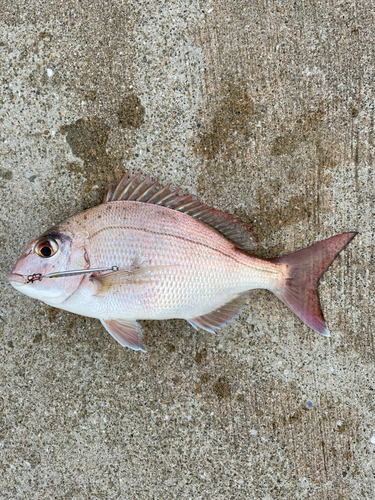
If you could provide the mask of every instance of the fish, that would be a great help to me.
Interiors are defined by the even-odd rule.
[[[310,328],[326,337],[330,335],[320,305],[317,286],[320,278],[336,257],[355,236],[357,232],[342,233],[290,254],[270,259],[262,259],[253,255],[257,247],[257,241],[251,228],[237,217],[208,206],[192,196],[180,194],[182,189],[172,190],[171,184],[161,187],[148,176],[142,179],[142,171],[132,177],[129,169],[114,190],[110,187],[101,204],[74,215],[48,230],[29,244],[16,263],[9,277],[10,284],[21,293],[55,307],[77,314],[98,319],[117,342],[134,350],[146,352],[139,320],[165,320],[175,318],[185,319],[196,329],[213,332],[236,319],[245,307],[252,289],[264,289],[273,293]]]

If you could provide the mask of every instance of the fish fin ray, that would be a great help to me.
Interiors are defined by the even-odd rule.
[[[116,341],[121,345],[125,347],[128,347],[136,351],[140,350],[141,351],[146,352],[142,337],[142,331],[141,327],[136,320],[113,319],[104,319],[99,319],[105,328]]]
[[[103,203],[110,202],[113,194],[113,187],[114,186],[110,185],[107,192],[105,194],[103,199]]]
[[[250,295],[249,291],[236,296],[232,296],[230,300],[215,310],[203,315],[186,320],[196,329],[200,328],[213,334],[215,329],[221,329],[226,324],[235,320],[239,316],[246,305]]]
[[[357,233],[352,231],[351,233],[344,233],[322,241],[304,249],[285,256],[280,257],[270,260],[274,263],[287,265],[288,276],[285,280],[284,285],[271,290],[285,304],[308,326],[317,332],[324,336],[329,337],[330,335],[325,322],[321,308],[318,293],[318,283],[320,278],[340,252],[344,249]]]
[[[115,291],[119,286],[133,284],[142,284],[150,282],[156,277],[159,272],[163,272],[165,274],[166,269],[175,266],[169,265],[150,265],[147,260],[143,260],[139,254],[138,254],[130,267],[123,269],[99,275],[93,275],[90,279],[94,282],[97,287],[97,291],[96,295],[103,295],[110,291]]]
[[[170,189],[170,184],[160,188],[158,185],[159,181],[152,184],[148,175],[143,181],[140,172],[135,176],[132,179],[128,170],[112,194],[110,189],[105,197],[105,202],[110,202],[122,200],[131,200],[163,206],[190,215],[206,224],[219,232],[234,243],[240,249],[251,251],[255,250],[257,246],[257,242],[254,234],[250,227],[238,218],[234,216],[213,208],[209,207],[198,200],[191,200],[191,195],[187,196],[179,195],[180,189],[174,191]]]
[[[108,201],[113,201],[121,199],[121,192],[125,185],[126,188],[128,177],[129,179],[130,174],[130,170],[128,170],[124,175],[112,194],[110,200]]]

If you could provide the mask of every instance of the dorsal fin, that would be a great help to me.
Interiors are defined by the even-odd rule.
[[[179,195],[181,189],[172,191],[169,184],[160,188],[158,185],[159,181],[152,183],[149,176],[142,180],[140,171],[135,177],[131,178],[129,169],[113,192],[111,186],[104,197],[103,202],[110,202],[123,200],[143,202],[162,206],[185,213],[203,222],[216,230],[235,243],[238,248],[249,251],[253,251],[257,245],[256,239],[251,229],[243,222],[239,219],[231,215],[203,204],[197,199],[193,200],[191,195]]]

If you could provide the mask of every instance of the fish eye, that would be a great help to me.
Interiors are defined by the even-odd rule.
[[[52,238],[47,238],[37,242],[34,248],[34,252],[38,255],[43,258],[47,258],[51,257],[56,254],[59,248],[58,243]]]

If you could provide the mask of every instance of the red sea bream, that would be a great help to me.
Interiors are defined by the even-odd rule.
[[[141,329],[136,320],[183,318],[196,328],[212,331],[235,319],[244,307],[250,290],[266,289],[274,293],[307,325],[324,336],[329,336],[319,303],[317,288],[319,279],[339,253],[355,236],[354,232],[341,234],[289,255],[264,261],[251,255],[256,247],[256,241],[250,228],[237,218],[179,194],[179,190],[170,192],[170,185],[160,189],[148,177],[141,182],[139,174],[131,180],[128,172],[114,191],[108,192],[103,203],[76,215],[46,232],[28,246],[17,262],[10,276],[10,283],[19,291],[52,306],[82,315],[100,319],[106,329],[120,344],[136,350],[144,350]],[[86,274],[67,275],[68,271],[86,270]]]

